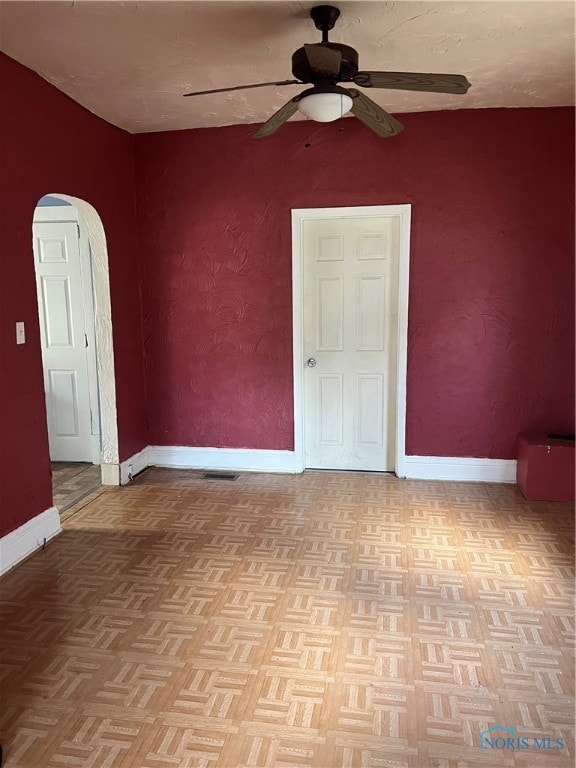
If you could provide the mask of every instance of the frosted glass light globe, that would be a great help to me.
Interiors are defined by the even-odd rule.
[[[350,96],[340,93],[315,93],[301,99],[298,103],[298,110],[310,119],[320,122],[330,122],[342,117],[349,112],[353,104],[353,100]]]

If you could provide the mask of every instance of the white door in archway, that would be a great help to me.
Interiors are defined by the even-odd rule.
[[[400,221],[398,216],[367,217],[363,216],[306,220],[302,227],[303,284],[304,408],[305,466],[309,468],[394,471],[396,460],[396,410],[398,315],[398,277]]]
[[[80,231],[75,208],[61,206],[52,215],[62,219],[76,218],[76,220],[40,221],[36,217],[33,226],[33,239],[47,412],[50,458],[54,461],[87,462],[99,463],[99,425],[95,354],[94,317],[91,274],[87,241],[81,246]],[[50,210],[39,209],[38,217],[50,218]]]

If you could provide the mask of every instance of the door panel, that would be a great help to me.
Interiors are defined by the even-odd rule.
[[[319,374],[318,379],[319,397],[318,420],[318,445],[336,445],[341,446],[343,442],[343,376],[336,374]]]
[[[68,257],[68,253],[65,239],[61,238],[53,239],[45,238],[41,238],[39,242],[39,249],[40,247],[39,258],[41,263],[67,263]]]
[[[72,318],[71,314],[70,287],[69,276],[40,276],[41,283],[42,301],[40,308],[41,315],[43,322],[47,349],[62,348],[72,348],[74,344]]]
[[[305,366],[304,383],[305,447],[305,466],[313,468],[393,471],[395,462],[395,429],[397,309],[399,242],[399,216],[304,220],[303,225],[304,286],[304,362],[311,357],[317,361],[314,367]]]
[[[343,277],[318,277],[317,318],[317,349],[323,351],[337,351],[342,350],[343,336]]]
[[[76,371],[55,370],[51,369],[49,373],[49,390],[48,394],[52,407],[51,422],[54,438],[79,437],[78,410],[78,401],[76,381]]]
[[[386,291],[385,279],[383,275],[358,275],[357,321],[358,332],[357,351],[383,351],[384,347],[385,317]]]
[[[50,456],[53,461],[93,461],[94,439],[92,433],[90,396],[86,347],[87,340],[84,313],[84,304],[77,223],[72,222],[52,222],[48,223],[34,223],[33,234],[45,388],[47,408]]]
[[[357,441],[358,445],[383,447],[383,410],[382,406],[384,395],[384,377],[379,374],[361,374],[357,376],[358,388],[358,400],[357,404],[358,414],[358,423]]]

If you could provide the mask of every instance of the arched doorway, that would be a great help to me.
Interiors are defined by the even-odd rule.
[[[99,466],[102,485],[119,485],[119,459],[113,343],[107,248],[102,221],[93,206],[80,198],[60,193],[51,193],[41,199],[35,210],[33,229],[35,258],[47,406],[51,460],[58,460],[69,455],[69,460],[87,462]],[[53,371],[49,370],[50,355],[62,354],[62,363]],[[51,311],[55,312],[51,326],[46,315]],[[66,236],[76,241],[67,247]],[[78,282],[75,291],[70,287],[75,278]],[[48,307],[52,299],[54,308]]]

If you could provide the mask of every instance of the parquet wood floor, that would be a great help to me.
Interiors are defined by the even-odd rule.
[[[244,474],[235,482],[201,480],[197,473],[155,469],[125,488],[103,488],[67,512],[63,534],[1,580],[0,735],[7,768],[408,768],[565,768],[574,766],[574,519],[571,505],[526,502],[512,486],[402,481],[388,475],[316,472],[296,476]],[[563,750],[537,748],[481,751],[479,733],[496,725],[515,728],[516,738],[563,738]]]
[[[53,503],[62,513],[78,501],[101,486],[101,470],[100,466],[87,463],[73,462],[51,462],[52,474]]]

